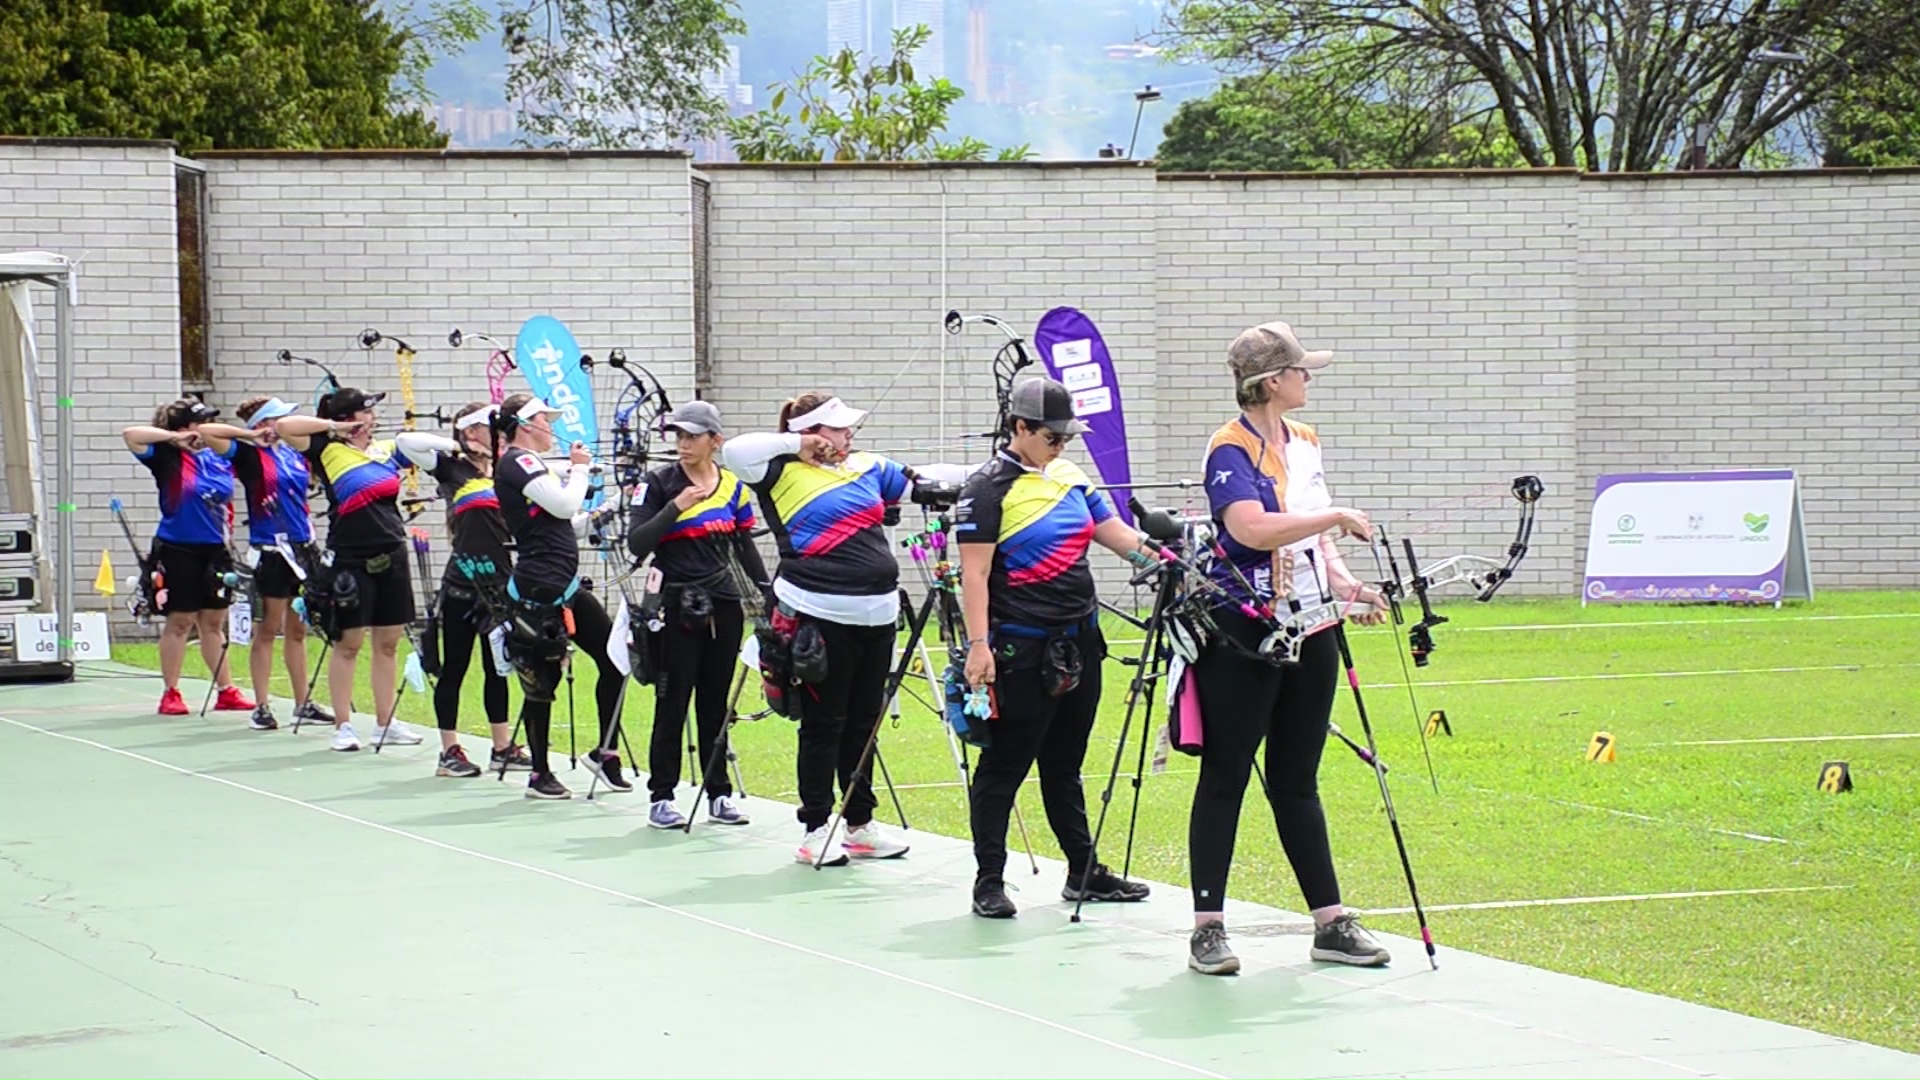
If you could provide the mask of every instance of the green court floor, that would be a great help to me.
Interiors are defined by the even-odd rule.
[[[1050,1076],[1920,1077],[1920,1057],[1448,949],[1431,972],[1418,942],[1386,937],[1395,964],[1371,971],[1308,962],[1303,916],[1245,905],[1228,912],[1242,975],[1209,979],[1186,970],[1187,893],[1161,884],[1143,905],[1087,907],[1087,921],[1071,924],[1058,862],[1013,875],[1020,918],[990,923],[969,915],[970,850],[965,841],[913,832],[905,859],[815,871],[792,861],[799,830],[791,806],[750,798],[751,826],[727,829],[698,822],[690,836],[646,828],[644,789],[586,800],[587,771],[561,772],[577,797],[557,804],[522,799],[523,774],[458,781],[433,776],[435,743],[333,754],[324,730],[249,732],[242,714],[156,717],[158,680],[115,665],[88,665],[73,685],[0,686],[0,1076]]]

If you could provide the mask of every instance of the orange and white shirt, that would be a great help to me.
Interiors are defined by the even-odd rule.
[[[1324,559],[1317,550],[1311,562],[1303,553],[1318,548],[1321,538],[1313,535],[1273,551],[1256,550],[1237,543],[1224,526],[1225,510],[1237,502],[1252,501],[1264,512],[1313,513],[1334,505],[1325,477],[1319,439],[1312,427],[1289,420],[1283,421],[1284,443],[1268,444],[1243,415],[1217,429],[1209,442],[1205,459],[1205,484],[1218,539],[1233,566],[1216,563],[1210,568],[1210,578],[1235,597],[1263,604],[1294,598],[1305,607],[1320,602],[1327,577]],[[1240,580],[1242,576],[1255,593],[1250,598]]]

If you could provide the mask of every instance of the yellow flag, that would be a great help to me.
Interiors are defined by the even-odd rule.
[[[111,565],[109,554],[103,549],[101,564],[93,586],[100,595],[109,596],[115,595],[115,581]]]

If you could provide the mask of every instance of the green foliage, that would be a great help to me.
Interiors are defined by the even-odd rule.
[[[446,137],[416,112],[398,112],[400,81],[415,35],[393,27],[369,0],[173,0],[165,5],[129,0],[12,0],[0,5],[0,131],[16,135],[172,139],[187,153],[211,148],[443,147]]]
[[[1816,4],[1727,4],[1720,0],[1536,0],[1526,5],[1446,0],[1382,6],[1367,0],[1168,0],[1168,37],[1174,57],[1262,74],[1322,78],[1349,98],[1392,101],[1392,85],[1404,80],[1444,90],[1457,111],[1430,114],[1443,122],[1465,110],[1494,117],[1516,153],[1529,165],[1640,172],[1687,162],[1696,125],[1707,126],[1707,166],[1723,169],[1805,149],[1794,130],[1827,113],[1839,129],[1858,128],[1843,140],[1863,155],[1899,156],[1913,111],[1914,57],[1920,54],[1920,5],[1908,0],[1829,0]],[[1842,104],[1849,99],[1876,98],[1884,104],[1849,112]]]
[[[523,142],[549,146],[604,148],[661,147],[718,133],[726,115],[725,103],[703,82],[704,74],[724,69],[729,56],[725,37],[746,32],[734,0],[528,0],[525,7],[503,14],[502,23],[509,56],[506,98],[518,103]]]
[[[1899,68],[1896,77],[1878,79],[1847,88],[1821,121],[1821,140],[1825,148],[1824,163],[1829,166],[1868,166],[1883,167],[1920,165],[1920,40],[1914,42],[1914,51]]]
[[[493,20],[475,0],[427,0],[424,11],[417,11],[412,0],[391,0],[386,7],[388,18],[408,35],[403,52],[399,78],[404,101],[425,101],[431,97],[426,80],[427,73],[441,58],[457,56],[468,45],[478,41],[493,28]]]
[[[1208,97],[1183,103],[1170,121],[1157,154],[1160,169],[1171,171],[1302,171],[1525,166],[1525,162],[1490,116],[1466,121],[1443,103],[1370,100],[1301,76],[1269,75],[1234,79]]]
[[[727,131],[741,160],[753,162],[983,160],[991,148],[985,141],[969,136],[952,143],[940,141],[951,107],[965,95],[945,78],[922,84],[915,77],[911,57],[931,36],[925,24],[894,30],[891,56],[882,62],[864,63],[862,56],[849,47],[832,56],[817,56],[798,78],[778,85],[767,108],[728,122]],[[998,160],[1024,160],[1031,151],[1024,145],[999,151]],[[783,110],[790,97],[796,107],[792,115]]]

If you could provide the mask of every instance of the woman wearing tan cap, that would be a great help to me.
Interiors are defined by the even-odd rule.
[[[1325,592],[1342,602],[1375,606],[1354,621],[1379,622],[1383,597],[1350,574],[1334,543],[1337,533],[1366,540],[1372,529],[1364,512],[1332,505],[1315,430],[1285,415],[1306,405],[1312,373],[1331,362],[1332,352],[1305,350],[1287,323],[1271,322],[1244,331],[1227,350],[1240,415],[1217,430],[1208,444],[1204,480],[1223,557],[1208,572],[1233,601],[1223,600],[1211,611],[1221,630],[1245,649],[1217,639],[1204,649],[1193,667],[1205,736],[1190,822],[1190,879],[1196,913],[1188,965],[1205,974],[1237,973],[1240,963],[1227,946],[1223,910],[1239,815],[1256,747],[1265,740],[1267,793],[1279,836],[1316,926],[1310,956],[1317,960],[1363,965],[1385,965],[1390,957],[1343,906],[1316,780],[1341,664],[1333,635],[1318,631],[1302,641],[1298,664],[1279,666],[1254,657],[1269,627],[1237,610],[1241,601],[1283,610],[1320,603]]]

